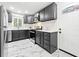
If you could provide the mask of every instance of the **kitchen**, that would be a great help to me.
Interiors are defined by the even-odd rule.
[[[67,8],[72,6],[73,9],[75,5],[78,5],[75,3],[53,2],[32,2],[34,3],[30,2],[2,2],[0,7],[0,11],[1,19],[5,19],[3,20],[4,21],[0,20],[1,24],[4,28],[3,29],[4,31],[2,32],[4,37],[3,39],[5,40],[0,41],[2,44],[2,46],[0,46],[4,49],[1,49],[1,56],[8,57],[74,57],[79,56],[78,50],[78,46],[77,47],[76,44],[77,43],[77,46],[78,44],[78,42],[77,42],[74,40],[75,38],[76,37],[77,37],[76,39],[77,41],[78,39],[77,35],[78,36],[78,34],[77,33],[73,33],[77,36],[74,36],[73,35],[74,39],[73,38],[74,42],[70,42],[70,40],[69,43],[67,41],[66,40],[72,39],[71,36],[72,32],[70,29],[70,27],[75,30],[76,30],[78,29],[77,26],[76,29],[74,29],[75,27],[72,27],[77,25],[79,24],[76,24],[72,26],[72,25],[73,22],[76,22],[76,21],[72,21],[72,22],[71,24],[71,20],[63,20],[64,18],[66,19],[68,18],[66,18],[68,14],[66,14],[68,13],[66,12],[71,13],[67,11],[64,12],[62,11],[65,10]],[[72,16],[75,18],[75,17],[78,18],[77,16],[72,15],[71,15],[70,18],[71,19],[72,19]],[[70,26],[67,30],[66,24],[68,27],[70,24]],[[71,37],[66,36],[68,35],[68,34],[66,34],[69,32],[69,36]],[[67,47],[67,43],[70,45],[68,46],[70,47]],[[73,47],[71,47],[71,46],[73,44],[75,46]],[[75,14],[78,14],[76,13],[78,12],[74,11]],[[65,6],[69,5],[68,6],[68,7]],[[68,23],[67,25],[66,22]],[[71,31],[71,32],[70,33],[69,31]],[[71,44],[69,44],[70,43],[72,43],[72,44]],[[69,23],[68,22],[69,21],[70,21]],[[63,38],[64,40],[62,40]]]

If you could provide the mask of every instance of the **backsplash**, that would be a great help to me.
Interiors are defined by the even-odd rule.
[[[57,30],[57,22],[58,21],[55,20],[51,21],[41,22],[42,28],[42,30],[51,30],[49,31]],[[35,24],[23,24],[23,26],[19,28],[24,29],[30,29],[30,27],[34,29]],[[16,29],[16,28],[12,26],[12,23],[9,23],[8,28],[11,29]]]
[[[57,20],[54,20],[50,21],[42,22],[43,30],[51,30],[49,31],[57,30]]]
[[[51,21],[41,22],[42,28],[42,30],[49,30],[50,31],[57,30],[57,20],[53,20]],[[30,29],[30,26],[33,30],[35,25],[36,24],[23,24],[23,26],[19,28],[24,29]],[[9,27],[10,29],[13,28],[15,29],[16,28],[12,27],[12,23],[9,23],[8,29]]]

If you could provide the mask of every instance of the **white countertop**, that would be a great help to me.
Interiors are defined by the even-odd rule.
[[[35,30],[37,31],[48,32],[59,32],[56,30]]]
[[[14,29],[10,28],[6,28],[8,29],[4,29],[4,31],[15,30],[32,30],[34,29],[26,28],[12,28]],[[35,30],[37,31],[48,32],[59,32],[56,30]]]
[[[31,30],[29,29],[6,29],[9,30]]]
[[[14,29],[10,28],[6,28],[8,29],[4,29],[4,31],[13,30],[31,30],[28,28],[12,28]]]

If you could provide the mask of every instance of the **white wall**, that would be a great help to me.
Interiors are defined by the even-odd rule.
[[[63,14],[62,12],[64,8],[72,4],[74,4],[74,3],[70,3],[66,2],[68,3],[64,2],[62,3],[57,3],[58,5],[58,18],[57,22],[58,26],[57,24],[58,28],[61,28],[62,29],[62,33],[58,35],[60,36],[58,37],[59,43],[59,48],[60,48],[75,55],[78,56],[79,56],[79,10],[69,13]],[[75,4],[76,4],[77,3],[75,3]]]

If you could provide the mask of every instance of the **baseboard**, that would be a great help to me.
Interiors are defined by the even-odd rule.
[[[59,50],[64,52],[74,57],[78,57],[77,56],[68,52],[64,50],[59,48]]]

